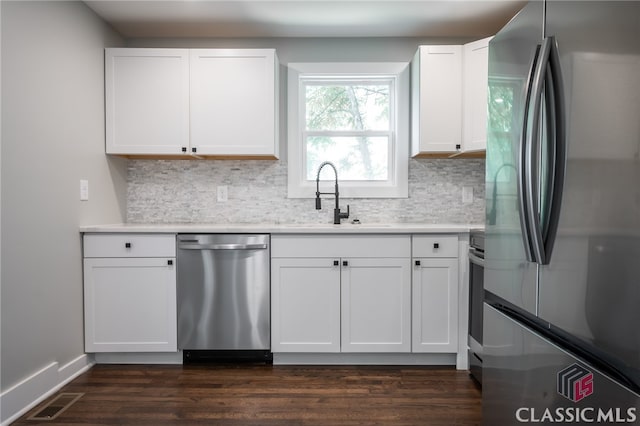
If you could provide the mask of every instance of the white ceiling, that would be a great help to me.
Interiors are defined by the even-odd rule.
[[[262,0],[183,0],[179,1],[165,0],[126,1],[122,0],[88,0],[84,2],[126,38],[165,37],[464,37],[477,38],[493,34],[503,26],[526,2],[521,0],[408,0],[282,0],[278,1]]]

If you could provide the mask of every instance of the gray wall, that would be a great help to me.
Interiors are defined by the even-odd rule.
[[[131,222],[174,222],[255,223],[328,222],[332,220],[331,200],[326,200],[323,211],[315,212],[313,200],[287,199],[287,92],[287,63],[292,62],[402,61],[409,62],[420,44],[456,44],[468,41],[459,39],[373,38],[293,38],[237,39],[133,39],[126,41],[129,47],[228,48],[276,48],[280,63],[280,161],[163,161],[137,160],[129,162],[127,220]],[[350,203],[353,213],[364,223],[381,222],[484,223],[484,160],[472,159],[411,159],[409,165],[409,199],[365,199],[345,200],[341,204]],[[215,190],[217,185],[227,185],[229,189],[229,202],[217,203]],[[462,186],[471,186],[474,191],[474,203],[462,204]]]
[[[122,45],[122,40],[82,2],[22,2],[1,1],[2,59],[1,250],[1,322],[2,370],[1,387],[3,391],[51,363],[56,361],[62,366],[84,353],[83,340],[82,269],[79,225],[123,221],[126,208],[126,162],[104,156],[104,47]],[[90,182],[90,201],[79,202],[79,181],[83,177]]]

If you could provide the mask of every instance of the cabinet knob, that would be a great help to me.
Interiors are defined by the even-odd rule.
[[[171,266],[172,264],[173,266],[173,260],[169,259],[168,261],[167,259],[167,265]]]
[[[338,260],[334,260],[333,263],[334,266],[339,266],[339,262]]]
[[[130,242],[126,242],[125,244],[125,248],[129,249],[130,247],[131,249],[131,244]]]
[[[197,148],[196,147],[192,147],[192,153],[196,153],[197,152]]]
[[[434,249],[439,249],[439,243],[434,243],[433,246]]]
[[[415,262],[415,266],[419,266],[421,265],[421,261],[420,260],[416,260]]]
[[[185,153],[187,152],[187,148],[186,147],[182,147],[181,150],[184,154]]]
[[[461,145],[460,144],[456,144],[456,150],[460,150],[461,149]]]
[[[342,263],[343,266],[348,266],[348,261],[344,260]]]

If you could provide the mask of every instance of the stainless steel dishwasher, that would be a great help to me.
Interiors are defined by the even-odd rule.
[[[177,248],[178,348],[182,350],[184,362],[223,360],[228,361],[255,360],[270,362],[272,358],[270,347],[270,236],[263,234],[178,234]]]

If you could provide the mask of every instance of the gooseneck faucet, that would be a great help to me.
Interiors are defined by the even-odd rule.
[[[316,210],[321,210],[321,200],[320,195],[324,195],[333,194],[335,198],[334,219],[334,224],[341,224],[341,219],[345,219],[349,217],[349,205],[347,205],[347,213],[340,213],[339,202],[338,175],[336,167],[329,161],[324,161],[326,162],[321,163],[319,167],[317,172],[316,185]],[[335,193],[325,192],[320,192],[319,188],[320,174],[322,168],[328,164],[334,171],[335,177]]]

